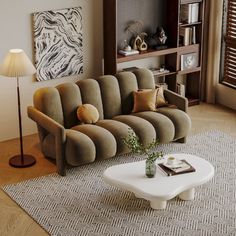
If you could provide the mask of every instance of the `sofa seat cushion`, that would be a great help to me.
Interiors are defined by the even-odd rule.
[[[165,107],[161,107],[163,108],[159,108],[157,112],[162,114],[166,116],[173,122],[175,129],[175,134],[174,139],[176,140],[188,136],[186,135],[190,132],[191,126],[191,121],[188,115],[184,112],[178,109],[171,108]]]
[[[67,163],[73,166],[78,166],[84,164],[90,163],[95,161],[96,154],[96,150],[95,145],[91,139],[86,135],[80,132],[73,130],[67,130],[67,137],[65,154]]]
[[[83,133],[89,137],[93,142],[95,146],[96,150],[96,159],[106,159],[115,156],[117,148],[116,141],[113,135],[107,130],[101,127],[95,125],[87,124],[81,124],[83,125],[79,125],[72,127],[72,130],[76,130]]]
[[[131,115],[118,115],[120,116],[115,116],[113,119],[121,122],[129,126],[136,134],[139,138],[142,144],[146,145],[153,141],[153,139],[156,139],[156,133],[155,129],[151,123],[144,119]]]
[[[72,166],[78,166],[84,164],[90,163],[94,161],[96,152],[95,150],[95,146],[92,140],[86,135],[80,132],[72,130],[67,130],[67,137],[65,149],[66,163],[67,163]],[[42,150],[45,156],[49,158],[56,159],[56,150],[55,139],[53,135],[49,133],[44,139],[42,143]]]
[[[115,154],[124,154],[129,152],[129,150],[127,146],[123,143],[122,139],[126,137],[127,137],[129,128],[130,128],[129,126],[121,122],[114,120],[108,119],[104,119],[106,120],[100,120],[95,124],[106,129],[110,132],[111,132],[114,137],[115,137],[117,145],[117,153]]]
[[[140,117],[150,122],[154,127],[156,131],[156,139],[161,143],[167,143],[173,141],[175,134],[175,128],[173,122],[167,117],[166,116],[159,113],[150,111],[146,111],[146,112],[133,113],[134,116]]]
[[[54,135],[50,134],[47,134],[44,138],[42,142],[42,145],[41,146],[43,154],[47,157],[54,159],[56,158],[56,152],[55,143],[55,139]]]

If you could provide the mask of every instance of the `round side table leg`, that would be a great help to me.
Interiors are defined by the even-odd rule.
[[[155,200],[157,201],[150,201],[150,205],[152,209],[158,210],[161,209],[165,209],[166,207],[167,201]]]
[[[193,200],[194,198],[195,189],[193,188],[190,189],[185,191],[179,194],[179,198],[183,200]]]

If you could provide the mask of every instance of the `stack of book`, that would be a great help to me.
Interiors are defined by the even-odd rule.
[[[194,26],[192,27],[180,27],[179,34],[180,40],[180,44],[184,45],[185,46],[193,44],[196,44],[196,27]]]
[[[179,160],[177,164],[175,165],[169,165],[166,163],[162,163],[158,164],[158,165],[160,169],[165,175],[170,176],[182,174],[194,172],[196,171],[194,167],[189,164],[186,160]]]
[[[181,5],[180,14],[180,21],[181,23],[185,23],[189,24],[198,22],[199,18],[199,3],[193,3],[191,4],[185,4]]]
[[[139,54],[139,51],[138,50],[134,50],[134,49],[128,51],[120,49],[119,52],[119,54],[126,56],[135,55],[135,54]]]

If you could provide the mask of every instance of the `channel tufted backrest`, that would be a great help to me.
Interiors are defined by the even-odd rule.
[[[133,91],[137,91],[139,89],[151,89],[155,88],[155,82],[154,77],[151,71],[147,69],[143,68],[141,68],[131,72],[121,72],[116,74],[117,79],[119,84],[121,97],[122,111],[123,114],[129,114],[132,112],[133,106]]]
[[[133,71],[133,73],[135,74],[137,81],[139,90],[140,89],[154,89],[155,87],[155,81],[153,73],[149,70],[142,68],[138,69]]]
[[[132,110],[133,106],[133,91],[137,91],[138,87],[137,80],[134,74],[130,72],[121,72],[115,75],[118,81],[120,89],[121,98],[122,110],[122,114],[130,114]]]
[[[70,128],[73,126],[74,126],[79,123],[77,116],[77,110],[78,106],[82,104],[81,93],[79,87],[74,83],[65,83],[61,84],[56,87],[59,92],[61,100],[62,107],[64,120],[64,127],[66,128]]]
[[[103,106],[101,97],[101,93],[100,88],[98,82],[94,79],[84,79],[79,81],[75,83],[79,86],[81,94],[82,102],[84,104],[88,103],[96,107],[99,113],[99,119],[103,119],[104,117],[103,110]]]
[[[45,87],[37,90],[34,94],[33,99],[34,107],[36,108],[43,113],[59,123],[59,124],[64,125],[63,111],[62,108],[61,102],[60,95],[57,89],[53,87]],[[46,130],[38,125],[38,130],[41,142],[48,133]]]
[[[61,84],[56,87],[45,87],[37,90],[34,95],[34,106],[39,110],[62,125],[66,128],[70,128],[79,123],[77,117],[76,112],[79,105],[87,103],[94,105],[98,109],[99,115],[99,119],[110,119],[118,115],[125,114],[129,114],[132,112],[133,104],[133,91],[137,91],[137,89],[154,88],[155,86],[153,74],[148,69],[139,69],[133,72],[121,72],[115,75],[116,76],[108,75],[100,76],[97,80],[93,79],[82,79],[75,83],[65,83]],[[39,128],[41,139],[47,134],[45,130],[40,127]]]
[[[61,102],[60,95],[57,89],[53,87],[43,87],[45,88],[41,88],[36,91],[33,98],[34,106],[40,111],[48,116],[62,125],[64,125],[63,111],[62,108]]]
[[[111,119],[115,116],[120,115],[122,114],[121,103],[121,98],[119,86],[117,79],[117,78],[111,75],[103,75],[105,76],[100,76],[97,80],[99,84],[101,92],[103,106],[104,116],[105,119]]]

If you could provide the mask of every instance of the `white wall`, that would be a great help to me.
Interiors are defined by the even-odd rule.
[[[81,78],[95,77],[102,74],[102,20],[102,0],[17,0],[0,0],[0,7],[0,64],[10,48],[20,48],[24,50],[31,60],[33,60],[32,16],[32,13],[40,11],[68,8],[78,6],[82,6],[83,22],[83,41],[84,63],[84,73],[78,77]],[[13,78],[0,77],[0,109],[1,113],[0,120],[0,141],[14,138],[19,136],[18,127],[17,98],[16,91],[16,80]],[[36,82],[34,78],[28,77],[20,78],[21,103],[23,132],[23,136],[37,132],[35,123],[28,118],[26,111],[28,105],[32,105],[33,103],[32,99],[34,91],[40,87],[49,86],[54,86],[60,83],[77,80],[78,78],[70,77],[41,82]]]

